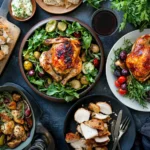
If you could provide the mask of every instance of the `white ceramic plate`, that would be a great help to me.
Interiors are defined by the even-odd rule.
[[[106,73],[107,81],[111,90],[118,100],[122,102],[125,105],[135,110],[146,112],[150,112],[150,103],[147,103],[147,108],[143,108],[139,103],[132,99],[130,99],[126,97],[121,96],[117,91],[117,88],[116,88],[114,83],[116,79],[114,75],[112,74],[111,67],[112,61],[114,58],[114,50],[118,49],[118,48],[122,47],[123,44],[125,39],[129,39],[132,43],[134,43],[136,39],[142,35],[146,34],[150,34],[150,29],[145,29],[145,30],[141,32],[138,30],[133,31],[128,33],[119,39],[114,45],[109,53],[108,58],[107,56],[106,69]]]

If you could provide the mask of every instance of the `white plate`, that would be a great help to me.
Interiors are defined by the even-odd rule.
[[[132,99],[130,99],[126,97],[121,96],[117,91],[117,88],[116,88],[114,83],[116,79],[116,78],[113,74],[111,70],[111,67],[112,61],[114,58],[114,50],[118,49],[118,48],[122,47],[123,44],[125,39],[129,39],[132,43],[134,43],[136,39],[142,35],[146,34],[150,34],[150,29],[145,29],[145,30],[141,32],[138,30],[133,31],[128,33],[119,39],[114,45],[109,53],[108,58],[107,56],[106,69],[106,73],[107,81],[111,90],[115,96],[116,96],[119,101],[120,101],[125,105],[135,110],[146,112],[150,112],[150,103],[147,103],[147,108],[143,108],[139,103]]]

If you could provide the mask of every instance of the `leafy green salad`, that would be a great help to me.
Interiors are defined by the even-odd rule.
[[[150,80],[143,82],[141,82],[135,79],[131,72],[130,72],[126,66],[125,61],[128,53],[130,53],[133,45],[130,40],[125,40],[123,46],[115,50],[114,51],[115,57],[113,61],[111,66],[113,73],[116,78],[114,85],[118,88],[117,90],[120,95],[128,97],[128,98],[136,100],[138,103],[144,107],[148,106],[147,105],[147,103],[150,99]]]
[[[64,20],[59,21],[53,20],[51,20],[45,25],[35,30],[35,31],[31,37],[29,38],[23,51],[23,64],[25,73],[30,83],[41,92],[44,93],[49,96],[65,99],[68,102],[74,99],[75,98],[79,98],[79,93],[81,92],[90,85],[95,82],[95,79],[98,73],[98,69],[100,64],[100,59],[101,55],[100,48],[96,43],[91,34],[86,28],[82,26],[77,22],[71,22]],[[81,49],[79,57],[81,58],[82,62],[82,70],[80,74],[79,74],[75,77],[69,80],[66,85],[62,85],[60,82],[56,82],[50,74],[46,73],[40,64],[39,59],[41,55],[44,51],[49,51],[51,47],[44,44],[44,40],[48,39],[59,38],[57,37],[62,37],[73,38],[78,39],[81,43]]]

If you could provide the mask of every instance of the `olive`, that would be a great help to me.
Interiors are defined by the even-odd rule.
[[[44,71],[40,72],[38,74],[39,77],[43,77],[45,75]]]
[[[127,57],[127,52],[124,50],[125,51],[121,51],[120,54],[121,55],[119,55],[121,60],[125,60]]]
[[[128,76],[129,75],[129,71],[126,69],[122,69],[121,74],[124,76]]]
[[[29,72],[28,70],[28,75],[30,76],[34,76],[35,75],[35,71],[34,70],[30,70]]]
[[[24,69],[28,71],[32,69],[33,68],[33,64],[29,61],[24,61]]]
[[[39,51],[35,51],[34,53],[34,57],[38,60],[40,57],[41,53]]]
[[[116,77],[120,77],[121,75],[120,69],[119,71],[117,68],[114,72],[114,74]]]
[[[121,86],[122,91],[123,90],[127,90],[127,84],[125,83],[124,82]]]
[[[10,99],[6,98],[5,97],[4,102],[6,104],[10,102]]]

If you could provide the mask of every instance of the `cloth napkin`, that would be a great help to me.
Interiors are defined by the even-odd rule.
[[[148,118],[147,118],[146,122],[142,125],[141,129],[138,131],[136,139],[133,147],[132,150],[150,150],[150,117]]]

